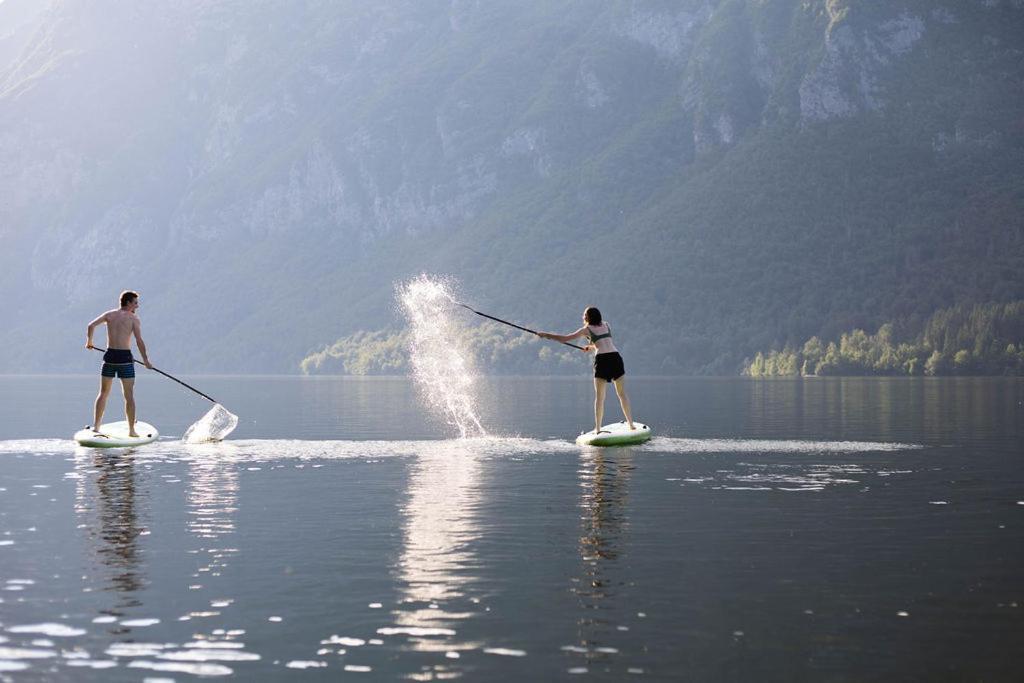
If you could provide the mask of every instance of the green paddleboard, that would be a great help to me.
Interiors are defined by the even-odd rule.
[[[643,443],[651,438],[651,428],[647,425],[634,422],[635,429],[631,430],[625,421],[603,426],[599,433],[587,432],[579,435],[576,440],[577,445],[602,446],[617,446]]]

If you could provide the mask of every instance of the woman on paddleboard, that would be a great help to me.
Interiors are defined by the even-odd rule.
[[[586,352],[595,351],[594,362],[594,377],[595,399],[594,409],[595,425],[594,433],[600,433],[603,416],[607,384],[613,383],[624,415],[631,431],[635,429],[632,418],[629,400],[624,387],[624,362],[612,341],[610,327],[596,307],[588,307],[583,314],[583,326],[574,332],[566,335],[543,332],[537,333],[540,337],[566,343],[581,337],[586,337],[590,343],[582,349]]]

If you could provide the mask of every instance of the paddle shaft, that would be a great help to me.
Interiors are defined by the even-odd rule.
[[[478,311],[463,303],[455,302],[461,306],[480,316],[487,318],[506,325],[539,336],[541,336],[539,332]],[[585,348],[569,342],[558,342],[563,344],[583,351]]]
[[[150,369],[178,383],[215,404],[219,403],[218,401],[179,379],[155,367],[150,366]],[[106,349],[94,346],[91,348],[104,353]],[[134,362],[144,366],[146,365],[141,361],[133,358]]]

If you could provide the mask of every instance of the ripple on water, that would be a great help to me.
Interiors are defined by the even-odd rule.
[[[58,653],[53,650],[47,649],[8,647],[0,646],[0,660],[42,659],[56,657]]]
[[[363,639],[333,635],[326,639],[319,642],[322,644],[337,644],[349,647],[357,647],[365,645],[366,641]]]
[[[322,661],[308,660],[291,660],[286,665],[287,668],[299,669],[316,668],[327,668],[327,663]]]
[[[113,657],[124,657],[128,658],[135,657],[157,656],[167,648],[164,644],[156,643],[138,643],[123,642],[111,644],[104,653]]]
[[[449,453],[453,450],[468,451],[478,455],[496,457],[537,453],[578,453],[582,449],[569,439],[546,439],[512,436],[487,436],[471,438],[438,440],[327,440],[269,439],[226,441],[213,444],[189,445],[173,439],[153,443],[135,452],[136,461],[206,461],[210,459],[240,463],[278,461],[283,459],[306,460],[318,459],[333,460],[416,456],[434,453]],[[918,445],[894,442],[775,440],[753,439],[704,439],[657,436],[650,441],[633,449],[645,452],[674,453],[805,453],[809,454],[889,452],[918,449]],[[74,443],[63,439],[0,440],[0,453],[71,454],[77,452]]]
[[[742,439],[695,439],[668,437],[656,437],[639,448],[642,450],[669,453],[805,453],[809,454],[890,452],[919,449],[919,445],[894,442],[784,440]]]
[[[523,657],[527,655],[526,651],[517,649],[501,648],[484,648],[483,653],[502,656]]]
[[[422,636],[455,636],[457,631],[445,628],[423,627],[384,627],[378,628],[376,632],[381,635],[399,635]]]
[[[111,660],[71,659],[65,662],[65,665],[71,667],[81,667],[99,670],[113,668],[117,667],[117,661]]]
[[[165,672],[185,673],[200,676],[217,676],[232,675],[233,669],[220,664],[173,662],[154,662],[146,660],[135,660],[128,664],[128,668],[139,668]]]
[[[83,635],[88,632],[84,629],[70,627],[66,625],[57,623],[42,623],[37,624],[13,626],[7,629],[10,633],[26,633],[39,634],[54,637],[70,637]]]
[[[680,479],[678,486],[697,486],[714,490],[806,492],[822,491],[829,487],[844,486],[862,483],[862,476],[874,474],[869,470],[858,464],[761,462],[757,463],[741,462],[735,464],[734,469],[718,469],[713,476],[689,477]],[[898,474],[906,474],[911,470],[901,470]],[[890,476],[896,472],[888,471],[886,476]]]
[[[212,661],[257,661],[262,658],[259,654],[223,648],[203,649],[194,648],[176,651],[166,652],[157,655],[157,658],[162,660],[203,662]]]
[[[214,649],[242,649],[245,647],[244,643],[233,641],[193,641],[184,644],[183,648]]]

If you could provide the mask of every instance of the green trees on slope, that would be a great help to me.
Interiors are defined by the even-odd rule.
[[[839,340],[826,343],[816,336],[809,339],[798,349],[791,347],[758,353],[744,364],[744,374],[757,377],[808,375],[1024,375],[1024,300],[1006,304],[960,305],[935,312],[919,329],[912,330],[908,324],[885,323],[873,336],[858,328],[841,334]],[[896,332],[899,327],[905,328],[901,335]]]
[[[499,324],[487,322],[479,325],[467,326],[462,332],[460,341],[477,366],[478,371],[487,374],[562,374],[583,372],[590,357],[563,347],[559,348],[530,334],[512,332]],[[406,373],[409,369],[410,343],[409,331],[380,330],[373,332],[360,331],[345,337],[307,356],[299,366],[303,374],[385,375]]]

